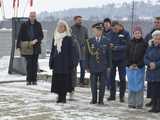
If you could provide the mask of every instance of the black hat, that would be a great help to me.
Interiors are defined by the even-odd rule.
[[[103,23],[99,22],[100,23],[96,23],[92,25],[92,28],[95,28],[99,30],[103,30]]]
[[[157,20],[160,20],[160,16],[158,16],[154,18]]]
[[[111,19],[109,18],[105,18],[103,22],[109,22],[111,25]]]

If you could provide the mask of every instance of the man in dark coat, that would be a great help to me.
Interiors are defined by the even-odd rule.
[[[148,44],[149,40],[151,40],[152,38],[152,33],[157,30],[160,30],[160,17],[155,17],[154,24],[154,26],[152,30],[146,35],[145,40]]]
[[[85,84],[84,80],[85,74],[85,52],[86,50],[85,45],[86,41],[88,38],[88,31],[86,27],[82,26],[82,17],[80,16],[75,16],[74,19],[75,24],[71,27],[72,31],[72,35],[75,40],[77,40],[80,48],[80,70],[81,70],[80,74],[81,72],[80,77],[80,84],[83,85]]]
[[[27,63],[27,85],[32,85],[30,84],[36,85],[37,83],[37,77],[38,61],[38,57],[41,52],[41,41],[43,38],[43,33],[41,25],[36,19],[36,12],[30,12],[30,13],[28,21],[22,24],[19,32],[17,43],[17,48],[19,48],[21,52],[21,42],[24,41],[30,41],[32,42],[33,50],[33,54],[31,55],[24,55],[25,58]]]
[[[111,29],[111,25],[112,25],[111,19],[109,18],[105,18],[103,22],[103,27],[105,28],[103,29],[103,35],[107,37],[107,33],[109,33],[112,29]],[[107,89],[110,89],[111,80],[110,79],[112,79],[110,78],[110,74],[111,72],[110,72],[110,68],[107,68],[107,76],[106,76],[106,87],[107,87]],[[111,51],[110,52],[111,52]],[[111,53],[110,53],[111,54]]]
[[[111,66],[111,60],[110,55],[108,51],[109,51],[109,43],[106,39],[106,37],[102,35],[103,29],[102,24],[98,23],[96,25],[95,23],[92,27],[93,30],[96,35],[92,38],[87,41],[88,51],[86,53],[86,62],[87,68],[91,75],[90,78],[91,82],[91,86],[92,98],[91,104],[96,104],[97,102],[97,92],[98,86],[97,88],[97,83],[99,80],[99,99],[98,104],[102,105],[104,104],[103,101],[105,91],[105,87],[106,73],[107,67]]]
[[[127,44],[130,39],[130,37],[129,32],[128,32],[124,29],[123,25],[116,21],[112,22],[112,30],[106,35],[110,42],[110,46],[112,49],[112,63],[111,76],[111,80],[110,97],[108,98],[109,102],[111,100],[115,100],[116,98],[116,82],[115,78],[116,74],[116,68],[118,67],[120,82],[120,102],[124,102],[124,99],[126,87],[126,56],[126,52]]]
[[[147,34],[145,38],[145,42],[146,42],[150,45],[151,45],[153,41],[149,41],[152,39],[152,33],[157,30],[160,30],[160,17],[156,17],[154,21],[154,26],[152,30]],[[151,98],[151,83],[152,82],[148,81],[147,86],[147,98]],[[152,99],[150,102],[145,105],[148,107],[150,107],[152,104]]]

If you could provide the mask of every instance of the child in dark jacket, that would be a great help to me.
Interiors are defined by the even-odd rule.
[[[137,108],[139,109],[143,107],[143,97],[144,81],[145,69],[144,60],[144,56],[147,46],[147,45],[144,41],[142,37],[142,31],[140,27],[136,25],[133,31],[133,35],[134,35],[133,39],[129,42],[127,49],[127,68],[128,86],[129,91],[128,102],[128,107],[131,108]]]

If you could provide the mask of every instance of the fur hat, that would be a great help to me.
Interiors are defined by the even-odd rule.
[[[134,26],[133,31],[133,33],[137,31],[141,32],[142,34],[142,28],[139,26]]]

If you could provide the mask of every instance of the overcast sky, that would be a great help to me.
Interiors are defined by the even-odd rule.
[[[124,2],[130,2],[133,0],[33,0],[34,7],[30,9],[33,9],[37,11],[39,13],[43,11],[49,11],[49,12],[62,10],[72,8],[83,8],[88,7],[99,6],[99,7],[105,4],[107,4],[113,2],[119,3]],[[6,17],[12,17],[13,13],[12,4],[13,0],[3,0],[4,2],[5,11]],[[19,16],[27,16],[29,11],[29,7],[26,7],[26,2],[30,0],[19,0],[20,1]],[[148,1],[146,0],[135,0],[138,1]],[[0,11],[0,18],[1,16],[1,9]],[[151,1],[155,1],[157,0],[153,0]]]

